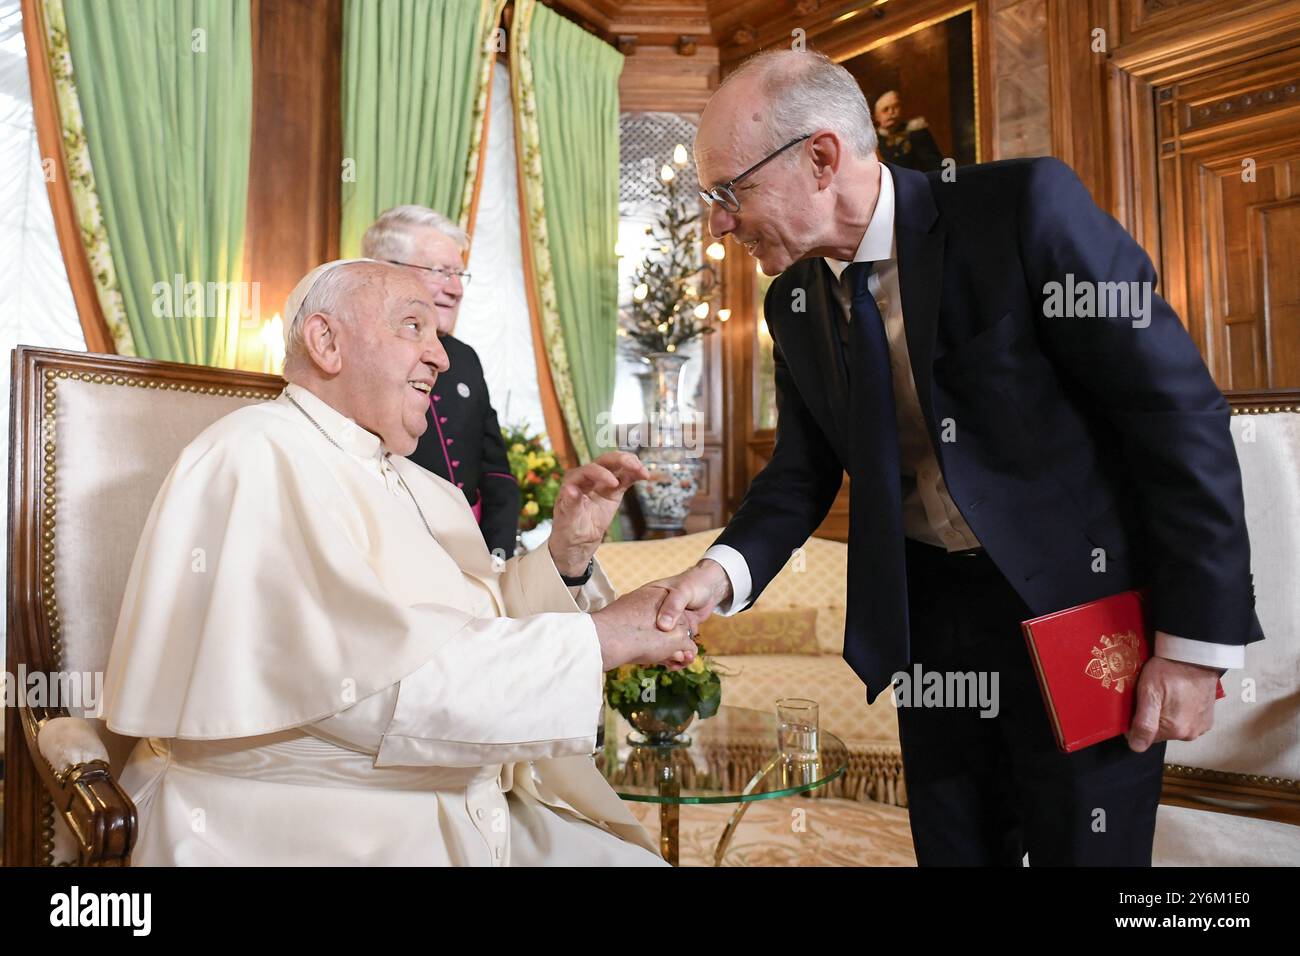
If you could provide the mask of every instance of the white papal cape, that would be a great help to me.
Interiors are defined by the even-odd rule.
[[[401,864],[405,865],[662,864],[650,839],[597,771],[592,758],[602,685],[600,649],[589,614],[615,595],[600,569],[577,595],[563,584],[545,548],[495,567],[465,498],[456,487],[383,448],[380,440],[301,387],[290,385],[280,399],[240,409],[209,427],[182,452],[152,506],[129,577],[105,681],[105,714],[111,730],[141,738],[121,779],[140,811],[134,864],[263,865]],[[309,413],[319,429],[287,399],[290,395]]]

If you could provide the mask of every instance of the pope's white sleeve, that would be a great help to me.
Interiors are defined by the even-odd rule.
[[[501,581],[508,617],[474,619],[438,647],[426,664],[397,683],[326,719],[302,728],[307,732],[349,749],[377,754],[376,765],[477,766],[593,753],[603,680],[600,648],[591,616],[583,611],[600,609],[617,595],[598,564],[583,588],[566,588],[545,548],[508,562]]]
[[[591,616],[578,613],[543,613],[524,618],[475,619],[454,638],[443,643],[426,664],[400,682],[392,718],[382,736],[375,765],[421,765],[467,767],[593,753],[603,683],[602,656]]]
[[[308,733],[349,749],[376,754],[376,766],[417,766],[468,767],[593,753],[603,680],[600,648],[589,615],[549,613],[520,619],[474,619],[453,639],[442,643],[428,662],[398,683],[326,719],[302,728]]]
[[[547,549],[543,547],[507,561],[503,570],[500,583],[505,605],[504,612],[509,615],[523,616],[545,612],[560,612],[595,611],[616,599],[618,594],[596,560],[591,578],[581,589],[566,587]]]

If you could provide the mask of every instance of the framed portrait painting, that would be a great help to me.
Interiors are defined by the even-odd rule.
[[[865,93],[876,126],[881,160],[923,172],[942,169],[947,159],[959,166],[979,162],[977,41],[974,3],[938,19],[911,26],[906,31],[883,38],[837,59],[852,73]]]

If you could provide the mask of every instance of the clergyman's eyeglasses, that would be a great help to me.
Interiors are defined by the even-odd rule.
[[[431,272],[439,281],[444,283],[454,276],[458,278],[463,286],[468,286],[472,276],[468,271],[450,269],[440,266],[430,267],[394,260],[384,260],[390,264],[419,269]]]

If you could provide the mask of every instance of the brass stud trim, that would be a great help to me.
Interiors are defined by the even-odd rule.
[[[1164,769],[1166,774],[1179,777],[1191,778],[1211,782],[1265,787],[1293,792],[1300,796],[1300,780],[1271,776],[1222,771],[1183,765],[1166,764]]]

